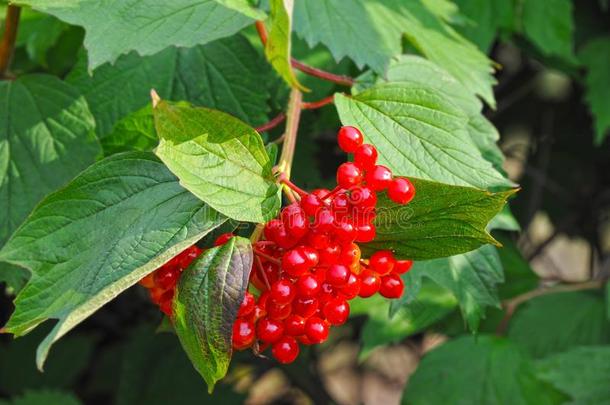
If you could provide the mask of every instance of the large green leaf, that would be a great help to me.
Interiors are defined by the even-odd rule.
[[[385,299],[377,295],[373,297],[350,302],[351,306],[351,315],[366,314],[368,317],[361,334],[362,347],[359,356],[360,361],[366,359],[377,347],[400,341],[411,335],[421,331],[448,315],[457,305],[456,299],[452,293],[430,281],[423,283],[417,298],[408,306],[403,306],[390,317],[390,306],[394,301]],[[407,289],[412,288],[408,284]]]
[[[250,18],[233,8],[225,7],[217,0],[175,0],[171,1],[157,0],[65,0],[61,1],[51,0],[18,0],[19,4],[28,5],[37,10],[53,15],[66,22],[84,27],[86,31],[85,46],[88,50],[89,68],[93,69],[106,62],[114,62],[120,55],[135,50],[141,55],[151,55],[171,45],[183,47],[189,47],[232,35],[254,21]],[[246,3],[233,0],[224,0],[224,3]]]
[[[20,17],[18,33],[15,46],[24,46],[30,59],[44,66],[47,66],[47,53],[59,40],[62,34],[69,26],[52,16],[34,11],[26,8],[22,10]]]
[[[379,84],[350,98],[339,94],[335,95],[335,101],[342,123],[359,127],[365,135],[365,140],[375,145],[379,152],[379,161],[392,169],[395,174],[417,177],[451,184],[472,186],[487,189],[496,189],[511,185],[483,156],[470,137],[468,125],[469,118],[462,110],[449,101],[445,95],[432,87],[411,82]]]
[[[102,150],[94,133],[95,123],[85,100],[75,88],[52,76],[44,75],[28,75],[13,81],[0,81],[0,213],[0,247],[26,217],[32,209],[45,195],[63,185],[95,160]]]
[[[271,170],[272,166],[260,136],[255,130],[241,121],[225,113],[215,110],[168,103],[161,100],[153,110],[157,132],[160,138],[160,143],[155,152],[173,173],[177,175],[182,185],[215,209],[236,220],[255,222],[266,222],[277,214],[280,204],[279,188],[274,181]]]
[[[4,329],[18,336],[23,335],[48,318],[55,318],[59,321],[37,349],[37,364],[41,367],[53,342],[58,339],[114,297],[225,221],[223,217],[182,188],[175,177],[151,153],[127,153],[113,156],[91,166],[64,188],[46,197],[0,251],[0,260],[29,269],[33,273],[28,283],[15,300],[15,310]]]
[[[249,240],[235,236],[224,245],[208,250],[197,259],[183,274],[178,285],[174,302],[174,326],[182,345],[194,366],[206,381],[211,392],[216,382],[226,375],[232,352],[232,327],[237,315],[238,310],[248,286],[249,277],[253,262],[252,248]]]
[[[426,277],[452,292],[457,299],[461,309],[462,314],[471,330],[476,331],[479,325],[480,319],[485,317],[485,309],[490,306],[499,308],[500,304],[496,285],[504,281],[503,270],[496,248],[490,245],[486,245],[476,250],[460,255],[439,259],[415,262],[411,271],[402,276],[407,288],[401,299],[393,302],[393,313],[403,306],[409,306],[417,299],[422,283],[422,278]]]
[[[304,90],[306,89],[299,83],[291,66],[291,24],[294,0],[270,0],[271,14],[270,12],[271,27],[265,48],[265,55],[271,64],[279,74],[290,86]]]
[[[448,403],[456,405],[484,404],[488,405],[501,404],[526,405],[531,404],[544,405],[561,403],[563,399],[561,395],[536,377],[533,365],[519,349],[506,339],[484,335],[476,337],[465,336],[444,344],[427,354],[420,363],[414,375],[410,378],[402,401],[404,405],[433,404],[443,404]]]
[[[534,357],[544,357],[550,354],[557,353],[575,346],[592,345],[610,343],[610,322],[606,319],[604,298],[600,295],[584,292],[571,292],[547,295],[535,298],[522,305],[511,321],[508,336],[515,342],[519,344]]]
[[[492,105],[495,103],[491,87],[495,82],[491,74],[493,70],[489,59],[472,44],[458,34],[442,20],[431,12],[421,1],[417,0],[407,2],[399,0],[368,0],[363,2],[355,0],[310,0],[296,2],[294,16],[295,32],[312,46],[320,42],[328,47],[338,61],[345,56],[350,57],[360,67],[367,65],[379,73],[383,73],[392,57],[402,53],[401,38],[403,34],[414,48],[429,59],[444,67],[467,88],[470,93],[479,95]]]
[[[134,52],[120,58],[113,64],[106,64],[94,70],[92,77],[88,70],[83,53],[77,65],[66,79],[81,90],[87,99],[97,122],[97,132],[101,138],[109,134],[117,122],[125,116],[142,108],[150,102],[150,91],[153,87],[164,99],[185,100],[200,105],[218,109],[230,113],[254,126],[267,122],[267,100],[269,96],[266,86],[270,70],[262,57],[243,36],[237,35],[232,37],[216,41],[207,45],[190,48],[177,48],[171,47],[151,56],[143,57]]]
[[[552,384],[558,389],[570,395],[573,400],[572,404],[585,404],[606,405],[610,404],[610,367],[610,346],[594,346],[590,347],[577,347],[562,353],[559,353],[537,362],[537,373],[540,378]]]
[[[515,4],[516,2],[504,0],[497,1],[479,0],[453,0],[459,7],[460,13],[467,17],[468,21],[460,26],[456,26],[456,30],[469,40],[478,45],[483,52],[487,53],[496,37],[498,31],[512,31],[514,23]]]
[[[106,156],[127,151],[151,151],[158,143],[158,137],[155,130],[153,113],[151,104],[147,104],[146,106],[126,116],[117,122],[112,132],[102,139],[102,145]]]
[[[447,185],[419,179],[411,179],[416,191],[414,199],[407,205],[396,204],[385,194],[379,196],[376,209],[377,213],[375,220],[377,235],[373,241],[362,245],[363,252],[370,252],[382,249],[392,249],[398,257],[416,260],[426,260],[455,255],[473,250],[487,243],[498,244],[486,230],[487,224],[503,207],[507,198],[513,191],[493,193],[473,188]]]
[[[579,54],[579,58],[585,66],[587,70],[585,81],[586,89],[586,94],[585,98],[588,104],[594,119],[595,125],[595,143],[600,146],[610,131],[610,103],[608,103],[608,94],[610,94],[610,65],[610,36],[606,36],[591,41],[587,43]]]
[[[547,0],[542,2],[538,0],[523,0],[520,6],[521,28],[528,39],[530,39],[546,56],[557,56],[562,57],[571,62],[575,62],[573,50],[573,37],[574,25],[572,13],[573,6],[571,0]]]
[[[51,405],[49,404],[58,405],[80,405],[81,403],[74,394],[63,391],[55,390],[31,390],[24,393],[24,394],[18,397],[14,398],[9,402],[0,400],[0,405]]]

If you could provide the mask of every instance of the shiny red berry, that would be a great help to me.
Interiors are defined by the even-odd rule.
[[[298,203],[294,203],[282,209],[281,218],[285,228],[288,233],[295,238],[298,239],[302,238],[309,231],[309,221],[304,211]]]
[[[331,300],[326,303],[323,309],[323,313],[325,317],[331,325],[340,325],[346,322],[349,316],[350,310],[349,305],[346,300],[340,298],[336,298]]]
[[[290,303],[293,299],[296,294],[296,288],[290,280],[284,278],[277,281],[271,285],[270,292],[270,299],[276,304],[282,306]]]
[[[399,204],[407,204],[414,198],[415,194],[415,188],[409,180],[405,178],[395,178],[390,184],[388,188],[388,195],[391,200]]]
[[[294,314],[299,315],[305,318],[311,317],[318,309],[319,303],[317,299],[311,298],[298,297],[293,301],[292,305]]]
[[[328,269],[326,273],[326,282],[331,285],[337,287],[342,287],[347,284],[349,277],[351,273],[348,267],[344,265],[340,264],[332,264]]]
[[[338,185],[343,188],[347,188],[361,183],[363,179],[363,173],[361,169],[353,163],[348,162],[340,165],[337,170],[336,179]]]
[[[341,288],[340,293],[345,299],[350,300],[354,298],[359,295],[360,289],[360,283],[361,285],[360,279],[356,274],[351,273],[346,284]]]
[[[316,194],[311,193],[306,195],[301,198],[300,204],[302,208],[306,215],[310,216],[314,216],[319,209],[323,206],[321,199]]]
[[[270,301],[267,304],[267,317],[270,319],[279,320],[283,320],[287,318],[292,312],[292,305],[289,304],[281,306]]]
[[[331,242],[328,234],[314,231],[310,231],[307,236],[306,241],[308,245],[317,250],[321,250],[329,246]]]
[[[326,232],[330,232],[333,230],[335,222],[335,218],[332,211],[328,207],[323,207],[318,210],[314,218],[313,223],[311,227],[314,231],[323,233]]]
[[[381,191],[387,189],[390,185],[392,181],[392,172],[387,167],[380,165],[376,165],[366,173],[365,180],[368,187],[375,191]]]
[[[349,267],[356,263],[360,260],[361,256],[361,251],[358,245],[352,242],[353,243],[346,243],[341,246],[341,251],[340,256],[338,260],[338,263]]]
[[[332,243],[327,247],[319,251],[319,256],[320,260],[319,261],[320,265],[329,265],[335,263],[339,258],[341,254],[341,249],[340,245],[336,243]]]
[[[345,220],[341,220],[336,223],[336,227],[334,231],[335,237],[341,242],[350,242],[354,241],[358,234],[357,230],[351,222],[348,222],[346,218]]]
[[[279,363],[286,364],[292,363],[298,356],[300,350],[296,339],[290,336],[283,336],[280,340],[273,344],[272,349],[272,355]]]
[[[299,278],[296,283],[297,293],[300,297],[312,297],[316,296],[319,292],[321,287],[321,283],[317,277],[312,274],[307,274],[300,277]]]
[[[164,266],[156,270],[154,274],[154,279],[155,285],[164,289],[174,288],[177,282],[180,275],[179,269],[175,267]]]
[[[238,310],[237,316],[240,317],[244,317],[249,315],[253,312],[255,305],[255,298],[250,292],[246,292]]]
[[[404,290],[404,284],[402,280],[398,275],[394,274],[389,274],[389,275],[382,277],[379,291],[381,295],[387,298],[394,299],[401,297]]]
[[[394,256],[392,252],[388,250],[381,250],[374,253],[370,258],[370,268],[375,271],[381,276],[389,274],[393,269],[396,261]]]
[[[380,276],[376,272],[366,269],[361,272],[360,277],[361,282],[360,286],[359,297],[366,298],[371,296],[378,292],[380,287],[381,281]]]
[[[413,265],[413,261],[411,260],[396,260],[393,270],[394,273],[399,274],[403,274],[409,271]]]
[[[313,266],[317,265],[319,258],[317,251],[311,247],[305,246],[299,246],[286,252],[283,256],[281,260],[282,269],[292,277],[297,277],[304,274],[306,272]]]
[[[376,228],[374,224],[368,223],[358,224],[357,229],[358,233],[355,241],[357,242],[364,243],[369,242],[375,239],[376,233]]]
[[[352,153],[356,151],[359,146],[363,144],[363,136],[360,130],[354,127],[350,126],[344,126],[339,130],[337,138],[339,146],[344,152],[348,153]]]
[[[233,237],[235,236],[234,234],[229,232],[230,233],[226,233],[222,234],[215,240],[214,245],[215,246],[219,246],[223,245],[227,242]]]
[[[282,322],[277,320],[267,318],[263,318],[257,323],[256,328],[256,334],[258,339],[266,343],[274,343],[282,337],[284,333],[284,327]]]
[[[372,145],[368,144],[364,144],[359,146],[354,153],[354,163],[358,166],[363,170],[368,170],[372,169],[375,165],[377,160],[378,154],[377,149]]]
[[[251,346],[254,341],[255,337],[255,331],[253,323],[245,319],[241,318],[237,318],[233,326],[233,334],[232,338],[233,346],[236,350],[242,350]]]
[[[320,318],[315,316],[307,319],[305,326],[305,333],[311,342],[315,344],[318,344],[323,342],[327,339],[329,331],[329,326],[327,322]]]
[[[350,206],[349,202],[348,197],[345,193],[338,194],[332,199],[331,206],[335,218],[340,219],[344,218],[350,214]]]
[[[292,314],[284,322],[284,328],[285,334],[293,336],[299,336],[305,333],[305,327],[306,319],[301,316]]]
[[[264,230],[264,235],[267,240],[272,241],[282,248],[286,249],[292,247],[298,241],[288,233],[282,221],[278,219],[273,219],[266,224]]]
[[[375,192],[368,187],[364,186],[354,186],[349,189],[349,203],[357,209],[360,210],[375,207],[377,202],[377,196]]]

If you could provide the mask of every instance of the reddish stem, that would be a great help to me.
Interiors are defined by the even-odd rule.
[[[324,201],[328,199],[329,198],[333,197],[344,189],[338,186],[331,191],[323,197],[321,197],[321,200]]]
[[[280,183],[284,184],[299,195],[300,197],[307,195],[308,193],[290,181],[284,174],[285,173],[281,173],[278,179]]]
[[[253,249],[254,253],[254,254],[271,262],[280,265],[281,263],[281,261],[280,260],[276,258],[266,254],[257,249]]]
[[[14,51],[18,27],[21,8],[14,5],[8,5],[6,10],[5,27],[1,42],[0,43],[0,78],[6,77]]]
[[[259,37],[261,41],[264,46],[266,45],[268,36],[267,33],[266,28],[263,21],[256,21],[255,26],[257,30]]]
[[[301,105],[302,109],[308,110],[317,109],[322,107],[333,102],[334,100],[334,95],[331,95],[320,100],[312,102],[306,102]]]
[[[266,285],[268,290],[270,290],[270,284],[267,276],[264,270],[260,257],[256,256],[255,257],[255,261],[256,259],[257,266],[262,278]]]
[[[286,119],[286,115],[282,112],[275,117],[273,119],[259,127],[255,128],[257,132],[261,133],[262,132],[267,131],[277,126],[281,123]]]

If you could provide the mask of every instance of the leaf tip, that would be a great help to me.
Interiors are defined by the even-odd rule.
[[[155,89],[151,89],[150,93],[152,102],[153,108],[156,108],[158,104],[161,100],[160,96],[158,94]]]

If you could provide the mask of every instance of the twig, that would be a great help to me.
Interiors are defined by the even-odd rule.
[[[333,102],[334,100],[334,94],[330,96],[329,96],[317,101],[311,102],[306,102],[302,103],[301,108],[305,110],[311,110],[320,108]]]
[[[256,128],[255,127],[256,131],[260,133],[271,129],[276,127],[286,119],[286,115],[282,112],[268,122]]]
[[[567,285],[563,284],[547,288],[541,288],[524,293],[503,302],[502,305],[505,310],[505,314],[496,331],[496,333],[500,335],[506,332],[509,322],[519,305],[534,298],[544,295],[565,292],[570,292],[586,290],[599,289],[605,285],[606,280],[593,280],[585,282]]]
[[[290,179],[291,168],[293,162],[299,123],[301,114],[302,94],[298,89],[293,89],[290,94],[288,106],[286,126],[283,145],[278,165],[281,172],[284,173],[286,181]]]
[[[21,9],[19,6],[12,5],[8,5],[6,12],[5,24],[5,28],[1,43],[0,44],[0,78],[4,78],[8,77],[8,71],[13,54],[16,40]]]

